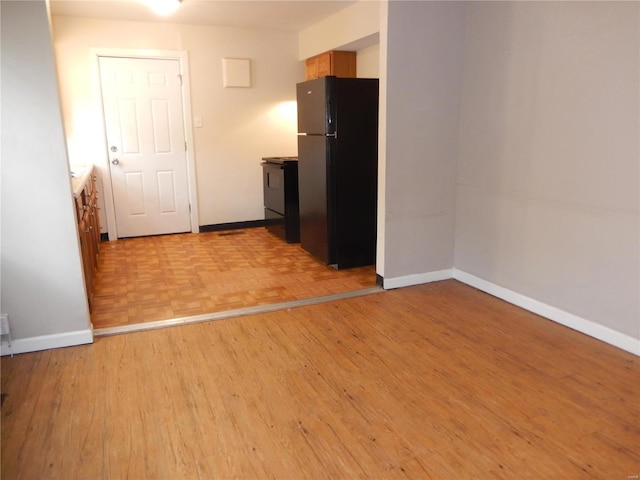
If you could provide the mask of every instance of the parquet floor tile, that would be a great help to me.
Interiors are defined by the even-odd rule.
[[[234,309],[291,301],[370,288],[375,286],[375,267],[371,266],[338,271],[321,263],[301,248],[299,244],[288,244],[272,235],[265,228],[252,228],[234,231],[170,235],[127,239],[101,243],[91,316],[94,328],[104,328],[218,312]]]

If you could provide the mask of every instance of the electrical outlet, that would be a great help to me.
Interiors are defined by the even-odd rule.
[[[0,317],[0,335],[8,335],[9,333],[9,323],[8,314],[1,314]]]

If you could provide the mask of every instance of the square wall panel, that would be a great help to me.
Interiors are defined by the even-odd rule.
[[[223,84],[223,88],[229,88],[233,87],[250,88],[251,86],[251,82],[250,59],[242,58],[222,58]]]

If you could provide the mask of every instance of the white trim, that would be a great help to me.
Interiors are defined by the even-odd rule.
[[[178,60],[182,77],[182,92],[185,139],[187,143],[186,160],[187,164],[188,194],[190,205],[190,211],[191,233],[199,233],[199,221],[197,195],[197,188],[195,164],[190,85],[188,51],[161,50],[131,49],[91,48],[90,53],[95,62],[95,71],[103,128],[106,132],[102,99],[99,63],[99,57],[140,58]],[[117,240],[117,229],[115,219],[115,208],[111,186],[111,177],[107,154],[106,156],[101,170],[106,173],[103,177],[104,198],[109,240]]]
[[[419,274],[414,274],[400,277],[390,278],[383,277],[383,289],[393,289],[416,285],[449,279],[453,277],[453,269],[446,269],[444,270],[436,271]]]
[[[0,355],[3,356],[59,348],[93,343],[93,334],[91,329],[81,330],[26,338],[11,340],[11,346],[8,345],[8,341],[3,340],[0,346]]]
[[[560,324],[590,336],[640,357],[640,340],[616,331],[594,322],[570,313],[513,291],[454,268],[453,273],[453,278],[487,293]]]
[[[192,233],[199,233],[199,213],[197,198],[196,164],[195,163],[195,145],[194,141],[191,103],[190,82],[188,56],[188,52],[181,52],[185,55],[180,60],[180,65],[182,77],[183,113],[184,118],[185,138],[187,145],[187,174],[188,178],[190,210]]]

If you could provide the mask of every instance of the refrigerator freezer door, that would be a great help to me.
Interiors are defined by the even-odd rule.
[[[298,132],[309,134],[331,134],[335,132],[332,122],[329,106],[329,102],[331,86],[331,82],[326,77],[297,84],[298,124]]]
[[[317,135],[298,136],[298,152],[299,156],[298,167],[300,227],[300,240],[302,248],[311,253],[327,264],[334,264],[331,238],[334,234],[331,220],[329,216],[329,207],[333,202],[328,196],[328,161],[331,154],[333,138]]]

